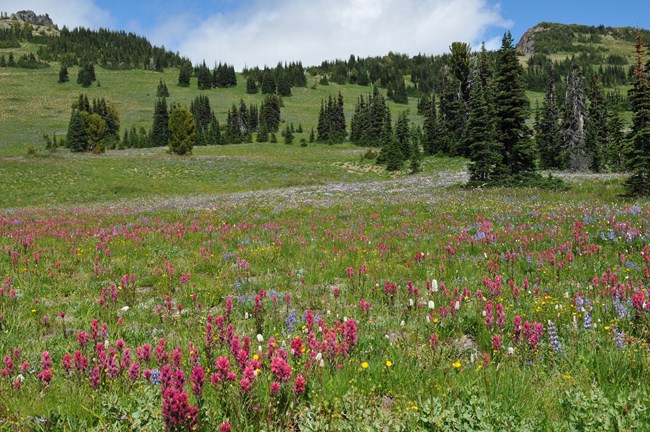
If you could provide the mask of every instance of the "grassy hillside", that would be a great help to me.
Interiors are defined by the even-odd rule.
[[[1,68],[0,75],[4,83],[0,103],[4,108],[0,114],[0,123],[4,132],[0,138],[0,156],[24,154],[27,145],[42,146],[42,133],[53,133],[62,134],[66,132],[72,104],[81,92],[86,93],[90,99],[102,97],[115,104],[120,114],[122,130],[134,124],[150,129],[152,120],[157,86],[160,79],[166,82],[171,91],[168,103],[178,103],[187,107],[198,94],[207,95],[220,123],[225,124],[228,109],[243,99],[247,105],[260,104],[263,99],[263,94],[251,95],[246,94],[245,79],[239,74],[237,87],[226,89],[198,90],[194,77],[189,88],[177,87],[179,69],[172,68],[160,73],[151,71],[135,70],[118,71],[96,68],[98,85],[85,89],[75,84],[78,68],[74,67],[69,68],[71,83],[57,84],[59,65],[54,62],[50,68],[35,70],[12,68]],[[334,84],[312,88],[314,77],[309,77],[309,86],[305,88],[293,88],[291,97],[284,98],[281,120],[303,126],[304,136],[297,135],[296,143],[303,137],[308,137],[309,130],[316,127],[321,100],[342,93],[344,98],[346,117],[350,120],[358,97],[369,93],[372,88],[354,85],[341,86]],[[414,121],[418,121],[416,113],[416,99],[411,99],[409,105],[392,105],[394,119],[399,111],[410,110]],[[0,54],[11,50],[0,50]]]

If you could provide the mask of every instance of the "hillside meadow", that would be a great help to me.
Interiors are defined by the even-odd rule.
[[[97,70],[98,84],[83,90],[74,83],[57,84],[58,66],[37,70],[1,69],[0,154],[0,363],[0,430],[179,431],[455,431],[478,430],[561,431],[637,431],[650,425],[650,311],[650,206],[647,200],[624,200],[621,175],[560,175],[567,179],[569,190],[465,188],[467,162],[461,158],[427,157],[417,175],[388,174],[363,156],[369,149],[346,144],[251,144],[197,147],[188,157],[171,156],[162,148],[112,151],[99,155],[44,151],[41,134],[65,134],[71,106],[81,92],[116,104],[124,126],[151,127],[156,88],[161,78],[170,87],[170,101],[187,106],[197,94],[207,94],[221,124],[233,102],[260,103],[262,95],[246,95],[241,75],[236,88],[205,91],[176,87],[177,69],[163,72]],[[369,86],[311,86],[312,76],[306,88],[293,88],[293,96],[284,99],[283,121],[304,127],[296,142],[316,126],[320,100],[342,92],[348,121],[358,96],[370,92]],[[415,99],[408,106],[390,105],[394,114],[406,108],[417,122]]]

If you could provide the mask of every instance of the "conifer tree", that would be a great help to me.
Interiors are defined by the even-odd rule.
[[[211,73],[204,60],[204,62],[199,66],[197,75],[198,79],[197,84],[199,90],[204,90],[213,88],[213,79]]]
[[[183,87],[188,87],[190,84],[190,80],[193,72],[193,68],[191,62],[186,61],[181,64],[179,74],[178,82],[178,86]]]
[[[168,128],[169,124],[169,114],[166,101],[164,97],[158,99],[155,104],[154,111],[153,122],[151,130],[151,146],[156,147],[168,146],[169,132]]]
[[[510,174],[521,174],[535,171],[536,151],[530,136],[531,134],[526,122],[528,118],[529,102],[525,94],[523,75],[523,69],[519,63],[513,43],[512,36],[509,31],[504,34],[501,47],[497,53],[497,63],[494,86],[494,103],[497,122],[497,138],[503,145],[504,151],[503,156],[504,162]]]
[[[283,97],[287,97],[291,96],[291,87],[287,73],[283,69],[278,73],[277,82],[277,91],[278,95]]]
[[[411,174],[415,174],[421,170],[422,158],[423,157],[420,144],[422,140],[422,131],[419,126],[413,126],[410,133],[411,141],[410,139],[411,146],[410,151],[409,166]]]
[[[592,162],[592,155],[588,153],[585,143],[586,96],[584,85],[584,81],[580,72],[577,68],[573,68],[566,80],[566,93],[563,108],[562,135],[563,133],[563,152],[565,156],[564,166],[573,171],[584,171],[588,170]]]
[[[596,74],[592,74],[591,83],[589,90],[589,104],[587,110],[585,132],[585,148],[591,159],[590,169],[595,172],[599,172],[605,169],[605,160],[606,148],[609,138],[608,136],[609,132],[609,115],[600,82]]]
[[[560,126],[560,118],[553,74],[549,74],[546,90],[539,117],[539,121],[535,124],[536,130],[535,137],[540,157],[540,164],[543,169],[561,169],[563,166],[562,143],[562,136]]]
[[[59,78],[58,82],[61,83],[65,83],[69,81],[69,76],[67,66],[64,64],[62,64],[59,73]]]
[[[187,109],[180,107],[176,107],[171,110],[168,127],[169,133],[169,152],[180,155],[191,154],[195,139],[195,122],[191,114]]]
[[[633,67],[633,76],[632,87],[627,94],[632,108],[632,126],[629,135],[629,148],[626,165],[628,170],[631,174],[624,183],[626,193],[631,196],[650,196],[650,76],[650,67],[648,63],[644,64],[644,48],[639,33],[635,42],[636,61]]]
[[[404,79],[398,79],[396,83],[394,93],[392,98],[395,103],[400,104],[408,104],[408,95]]]
[[[68,146],[72,152],[82,152],[87,150],[87,136],[84,123],[79,110],[77,109],[73,109],[68,128],[66,140]]]
[[[608,129],[608,140],[606,146],[606,156],[607,164],[610,170],[618,172],[625,168],[625,135],[623,131],[624,126],[622,118],[617,111],[612,110],[609,116],[607,127]]]
[[[159,84],[157,90],[157,97],[169,97],[169,92],[168,88],[165,83],[161,79],[159,82]]]
[[[395,128],[395,135],[400,152],[402,161],[410,160],[411,155],[411,148],[412,146],[410,132],[411,134],[410,126],[410,122],[407,113],[404,111],[399,114],[397,122]]]
[[[294,139],[294,134],[291,128],[290,128],[288,124],[283,132],[284,142],[286,144],[292,144]]]
[[[424,116],[423,125],[423,136],[422,140],[425,155],[432,155],[441,151],[439,132],[437,122],[437,111],[435,95],[433,92],[430,98],[423,103],[423,112]]]
[[[267,67],[265,67],[262,73],[262,77],[261,92],[264,94],[275,94],[277,88],[276,83],[273,72]]]
[[[255,81],[255,79],[249,76],[247,80],[246,90],[247,94],[257,94],[259,90]]]
[[[268,142],[269,138],[267,129],[265,125],[261,124],[258,131],[257,136],[257,142],[261,143]]]
[[[506,167],[503,163],[503,144],[496,139],[495,120],[490,114],[492,110],[488,107],[489,102],[486,100],[485,93],[477,68],[473,69],[470,93],[470,113],[467,126],[466,145],[470,153],[470,158],[472,162],[469,167],[470,180],[477,182],[493,182],[501,178],[506,174]]]

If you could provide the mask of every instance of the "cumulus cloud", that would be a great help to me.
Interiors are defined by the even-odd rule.
[[[483,0],[309,0],[253,0],[237,10],[184,21],[185,25],[182,33],[177,24],[175,35],[182,35],[180,39],[167,39],[181,54],[189,56],[195,63],[204,60],[209,63],[216,61],[226,62],[240,69],[244,66],[274,66],[277,62],[301,60],[305,66],[318,64],[325,59],[347,59],[350,54],[361,56],[383,55],[390,51],[411,54],[423,53],[434,54],[446,52],[453,41],[464,41],[478,47],[489,29],[507,27],[512,24],[501,16],[499,5]],[[164,27],[156,39],[165,41]]]
[[[106,27],[114,27],[114,22],[111,15],[108,11],[97,6],[93,1],[83,0],[68,0],[64,1],[38,0],[3,0],[0,9],[10,14],[23,10],[33,10],[37,15],[48,14],[59,27],[65,25],[70,28],[82,26],[91,28]]]

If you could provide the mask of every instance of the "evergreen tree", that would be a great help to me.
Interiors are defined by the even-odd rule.
[[[274,95],[267,95],[264,99],[260,106],[259,113],[259,126],[265,125],[267,132],[278,132],[281,118],[281,102],[278,96]]]
[[[191,62],[187,61],[182,63],[179,71],[178,86],[183,87],[188,87],[190,84],[190,80],[192,75],[193,69]]]
[[[441,133],[438,149],[440,153],[456,156],[469,156],[469,150],[465,146],[465,136],[467,124],[467,101],[463,99],[461,89],[463,85],[457,78],[449,74],[443,76],[442,87],[442,93],[440,96],[440,115],[438,118],[438,129]]]
[[[573,171],[584,171],[588,170],[592,163],[592,155],[588,153],[585,143],[586,97],[583,78],[579,70],[575,67],[567,77],[566,86],[566,93],[563,108],[562,132],[563,136],[563,152],[565,156],[565,167]]]
[[[157,90],[157,97],[169,97],[169,92],[168,88],[161,78]]]
[[[247,94],[257,94],[259,90],[255,81],[256,80],[249,76],[247,80],[246,90]]]
[[[207,135],[207,144],[211,145],[218,144],[222,144],[220,128],[219,122],[217,120],[216,116],[213,114],[211,118],[210,124]]]
[[[313,143],[315,140],[315,135],[313,127],[310,131],[309,138],[309,143]]]
[[[319,85],[323,85],[324,86],[329,85],[329,81],[327,76],[325,73],[320,80],[319,83]]]
[[[166,99],[163,97],[157,100],[155,104],[154,111],[153,122],[151,130],[151,145],[154,147],[168,146],[169,132],[168,128],[169,122],[169,114],[167,106]]]
[[[606,146],[606,156],[607,164],[611,170],[617,172],[623,170],[625,167],[625,136],[623,131],[624,127],[623,121],[617,111],[611,111],[608,121],[608,140]]]
[[[528,118],[529,102],[525,94],[523,75],[523,69],[519,63],[510,32],[506,32],[503,38],[501,47],[497,53],[497,63],[494,86],[494,103],[497,122],[497,138],[504,146],[503,160],[510,174],[519,174],[535,171],[536,150],[530,137],[530,131],[526,124]]]
[[[85,88],[92,86],[92,82],[96,80],[95,72],[94,71],[94,67],[92,63],[87,64],[80,68],[77,79],[77,84],[79,84]]]
[[[16,65],[14,57],[13,52],[10,52],[9,55],[7,65],[9,67],[15,67]]]
[[[430,98],[427,99],[423,105],[423,112],[424,116],[423,125],[423,136],[422,140],[425,155],[432,155],[442,151],[437,121],[436,105],[435,94],[432,93]]]
[[[410,143],[411,143],[409,163],[410,173],[415,174],[421,170],[422,158],[423,157],[420,144],[422,140],[422,130],[417,126],[413,126],[411,129],[410,136],[411,138]]]
[[[294,134],[291,128],[287,125],[284,131],[283,130],[284,143],[287,144],[292,144],[294,139]]]
[[[563,166],[563,155],[561,150],[562,144],[562,136],[560,126],[560,118],[553,75],[549,74],[545,95],[538,121],[536,123],[536,130],[535,137],[540,156],[540,164],[543,169],[561,169]]]
[[[385,127],[385,123],[390,121],[389,111],[384,98],[375,86],[372,92],[366,100],[361,96],[358,101],[350,125],[350,139],[355,145],[376,147],[381,146],[381,137]]]
[[[66,140],[68,146],[72,152],[82,152],[87,150],[87,137],[84,123],[79,110],[77,109],[73,109],[68,128]]]
[[[609,139],[608,135],[609,131],[609,115],[600,82],[596,74],[592,74],[591,83],[589,90],[589,105],[587,109],[585,132],[585,148],[591,159],[590,169],[595,172],[599,172],[605,169],[605,162],[606,147]]]
[[[199,67],[197,72],[198,82],[197,80],[198,89],[201,90],[211,89],[213,86],[213,80],[211,72],[207,66],[204,61]]]
[[[471,162],[469,168],[470,180],[477,182],[492,182],[501,178],[506,174],[506,167],[503,163],[503,145],[496,139],[495,120],[490,114],[492,110],[488,107],[489,103],[486,99],[482,82],[476,67],[473,71],[473,77],[470,90],[470,113],[467,126],[466,145],[469,150]]]
[[[61,83],[65,83],[69,81],[69,76],[67,66],[64,64],[62,64],[59,73],[59,78],[58,82]]]
[[[410,160],[411,155],[411,148],[412,146],[410,132],[411,134],[410,126],[410,122],[408,118],[408,114],[404,111],[399,114],[397,122],[395,128],[395,135],[397,142],[401,155],[402,161]]]
[[[276,83],[273,72],[267,67],[265,67],[262,73],[262,77],[261,92],[264,94],[276,94]]]
[[[629,135],[629,149],[627,157],[627,169],[631,174],[624,183],[626,193],[631,196],[650,196],[650,76],[650,67],[648,63],[643,63],[644,48],[642,43],[640,34],[638,34],[635,42],[636,61],[633,67],[633,76],[632,87],[627,94],[632,107],[632,126]]]
[[[398,104],[408,104],[408,95],[405,83],[403,79],[397,80],[395,90],[394,89],[393,101]]]
[[[169,152],[180,155],[191,154],[195,138],[195,122],[190,112],[184,108],[180,107],[176,107],[171,110],[168,127],[169,133]]]
[[[287,74],[283,69],[278,73],[277,82],[277,92],[279,96],[286,97],[291,96],[291,86]]]
[[[259,130],[257,134],[257,142],[261,143],[268,142],[269,139],[268,132],[265,125],[261,124],[259,128]]]

